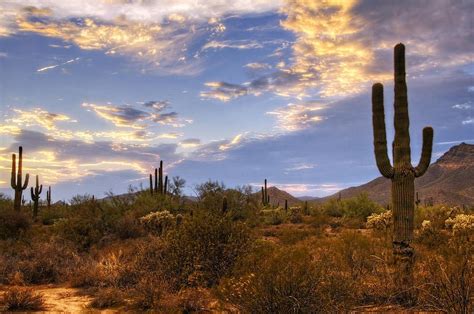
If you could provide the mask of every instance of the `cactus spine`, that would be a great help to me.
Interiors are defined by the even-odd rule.
[[[393,244],[393,251],[396,267],[395,281],[400,290],[400,301],[411,303],[415,297],[410,293],[413,283],[414,249],[409,245],[413,238],[414,218],[414,180],[425,173],[430,163],[431,158],[433,135],[433,130],[430,126],[423,129],[423,144],[421,157],[418,166],[413,167],[411,163],[411,155],[409,129],[409,122],[405,65],[405,47],[401,43],[396,45],[394,49],[395,87],[394,117],[395,137],[393,143],[393,168],[388,157],[384,114],[383,91],[383,85],[379,83],[374,84],[372,88],[372,111],[374,138],[374,150],[377,166],[381,174],[392,181],[391,189],[394,225]]]
[[[47,191],[46,192],[47,207],[50,208],[51,206],[51,186],[49,186]]]
[[[15,192],[14,199],[14,210],[20,211],[21,206],[22,192],[28,187],[29,175],[30,174],[26,174],[25,179],[22,185],[22,154],[23,150],[21,146],[19,148],[18,169],[18,173],[16,167],[16,154],[12,154],[12,162],[11,183],[12,190],[13,188]]]
[[[37,218],[39,203],[40,195],[42,192],[43,185],[39,185],[39,178],[37,174],[36,177],[36,184],[35,188],[31,187],[31,198],[33,201],[33,218],[35,219]]]

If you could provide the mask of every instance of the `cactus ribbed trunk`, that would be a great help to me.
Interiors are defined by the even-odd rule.
[[[16,155],[12,153],[12,161],[11,184],[11,188],[15,190],[14,197],[14,211],[20,211],[21,207],[22,195],[23,191],[28,187],[29,175],[30,174],[26,174],[25,179],[22,185],[22,152],[23,150],[21,146],[19,148],[18,169],[18,173],[16,166]]]
[[[405,65],[405,48],[403,44],[397,44],[394,49],[395,87],[394,119],[395,135],[393,143],[393,168],[388,157],[385,125],[383,91],[383,85],[379,83],[374,84],[372,90],[372,102],[374,141],[374,150],[377,166],[381,174],[392,181],[391,191],[394,227],[393,236],[393,251],[395,266],[395,285],[399,290],[397,295],[400,302],[411,305],[416,299],[413,289],[413,268],[415,260],[415,251],[410,245],[413,239],[415,200],[414,180],[425,173],[430,163],[433,137],[433,130],[430,126],[423,129],[423,144],[421,158],[417,167],[413,167],[411,163],[408,104]]]

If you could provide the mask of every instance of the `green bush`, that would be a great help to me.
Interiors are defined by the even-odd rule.
[[[184,220],[181,225],[166,236],[166,247],[161,256],[165,274],[174,281],[176,286],[192,286],[196,285],[209,286],[216,284],[220,277],[228,274],[238,257],[247,251],[250,240],[250,231],[242,222],[234,222],[228,217],[198,211],[191,219]]]
[[[322,207],[322,211],[327,215],[333,217],[342,217],[357,218],[365,220],[369,216],[374,213],[379,213],[383,212],[383,208],[374,202],[370,200],[367,194],[361,194],[353,198],[341,200],[331,199],[325,203]]]

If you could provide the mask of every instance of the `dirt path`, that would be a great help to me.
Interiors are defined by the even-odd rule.
[[[62,286],[46,285],[40,286],[33,286],[34,291],[42,294],[45,300],[46,310],[47,312],[60,313],[68,313],[91,312],[91,309],[87,308],[88,305],[91,300],[90,296],[80,294],[79,290],[75,288],[66,287]],[[6,287],[0,287],[0,294],[2,294],[2,290]]]

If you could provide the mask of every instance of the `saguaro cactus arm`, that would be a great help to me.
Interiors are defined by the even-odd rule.
[[[419,177],[423,175],[426,171],[428,168],[430,164],[432,151],[433,135],[434,132],[432,127],[425,127],[423,130],[423,141],[421,157],[418,165],[416,166],[415,171],[415,177]]]
[[[394,95],[395,99],[394,104],[394,119],[395,135],[393,145],[393,159],[394,167],[411,168],[411,151],[410,146],[409,123],[408,103],[407,90],[405,67],[405,49],[404,45],[400,43],[395,46],[394,51],[394,68],[395,72],[394,77],[395,82],[394,87]]]
[[[384,112],[383,89],[383,85],[380,83],[375,83],[372,88],[372,118],[373,122],[374,142],[374,150],[376,161],[377,166],[380,172],[384,177],[388,178],[392,178],[394,172],[389,160],[387,150],[386,132]]]

